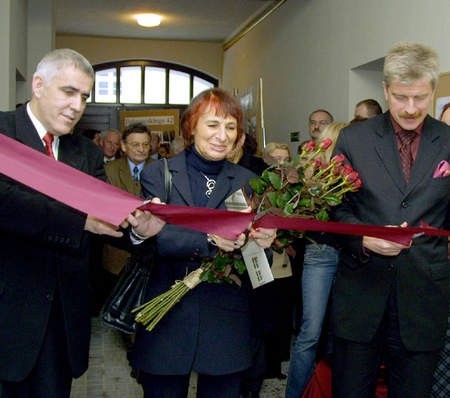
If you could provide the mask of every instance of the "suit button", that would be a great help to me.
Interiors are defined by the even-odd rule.
[[[394,270],[395,267],[394,264],[390,263],[387,267],[388,271],[390,271]]]
[[[53,292],[47,292],[46,294],[46,298],[48,301],[52,301],[54,299],[54,295]]]
[[[410,204],[406,201],[402,201],[401,205],[403,208],[407,208],[409,205]]]

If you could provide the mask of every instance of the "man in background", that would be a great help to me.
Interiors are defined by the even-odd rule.
[[[321,133],[328,125],[334,121],[334,119],[331,113],[324,109],[317,109],[310,114],[308,119],[308,123],[310,136],[313,141],[317,141]]]
[[[140,174],[145,166],[149,161],[150,145],[150,133],[145,125],[137,124],[129,127],[123,133],[121,143],[121,147],[124,157],[108,162],[105,166],[105,170],[108,182],[113,185],[136,196],[141,196]],[[103,256],[102,260],[103,268],[113,275],[118,275],[130,253],[126,251],[105,243],[103,250]],[[117,278],[113,277],[111,279],[115,280]]]
[[[372,99],[366,99],[357,103],[355,107],[354,119],[359,120],[364,120],[369,119],[383,113],[380,104],[376,100]]]
[[[121,156],[118,156],[121,143],[121,134],[118,130],[114,129],[108,129],[110,130],[103,131],[101,135],[100,146],[102,148],[104,156],[104,160],[103,160],[105,164]]]
[[[444,339],[447,323],[449,268],[447,258],[447,238],[426,236],[413,237],[411,242],[403,243],[368,236],[356,237],[345,236],[341,241],[342,248],[334,286],[333,305],[333,330],[335,338],[333,364],[333,398],[370,398],[374,396],[377,370],[382,359],[386,362],[389,384],[389,395],[398,398],[422,398],[430,396],[432,377]],[[395,45],[386,55],[384,67],[384,92],[389,111],[384,114],[361,123],[354,123],[342,131],[334,153],[343,154],[359,174],[364,185],[358,191],[349,195],[346,202],[338,206],[334,213],[334,220],[341,222],[402,227],[418,227],[423,222],[434,228],[449,228],[450,177],[434,175],[441,161],[450,161],[450,128],[427,114],[436,88],[439,72],[438,57],[434,50],[419,44],[402,42]]]

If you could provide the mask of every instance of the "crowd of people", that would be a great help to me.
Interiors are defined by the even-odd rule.
[[[405,244],[374,236],[353,236],[307,231],[284,248],[273,228],[252,228],[233,239],[165,223],[147,211],[135,210],[118,227],[73,209],[3,175],[0,179],[0,340],[0,398],[70,397],[72,379],[87,371],[91,315],[97,315],[129,257],[138,255],[153,263],[151,278],[144,294],[147,300],[158,296],[201,266],[203,259],[240,250],[250,237],[270,264],[274,281],[254,289],[247,274],[240,275],[238,284],[203,283],[190,291],[151,332],[140,325],[129,344],[128,357],[145,398],[187,398],[191,371],[197,373],[197,396],[201,398],[257,398],[265,378],[287,378],[286,398],[312,398],[306,392],[318,361],[325,359],[332,368],[332,398],[374,398],[380,365],[384,366],[390,398],[416,398],[448,396],[448,384],[434,389],[449,372],[445,367],[448,362],[449,268],[447,238],[418,235]],[[256,139],[244,132],[244,115],[237,98],[221,88],[207,89],[195,97],[183,113],[180,123],[181,134],[168,144],[142,124],[128,125],[124,131],[88,129],[81,134],[71,134],[85,108],[94,79],[93,68],[82,55],[68,48],[49,52],[35,68],[30,101],[13,111],[0,113],[0,132],[34,149],[137,196],[159,203],[227,210],[228,199],[240,189],[251,196],[250,180],[262,174],[268,166],[279,170],[294,158],[284,142],[268,142],[259,158]],[[391,48],[385,57],[383,85],[387,108],[384,114],[377,100],[367,99],[356,103],[354,117],[350,122],[336,122],[328,110],[319,108],[309,114],[309,138],[317,144],[328,138],[333,144],[322,154],[324,163],[340,153],[359,174],[364,185],[332,209],[332,221],[404,228],[423,226],[450,229],[450,179],[433,174],[442,161],[450,167],[449,104],[443,108],[439,121],[428,115],[439,73],[438,55],[430,47],[402,41]],[[168,196],[164,169],[166,157],[172,185]],[[289,360],[288,375],[282,373],[281,362]]]

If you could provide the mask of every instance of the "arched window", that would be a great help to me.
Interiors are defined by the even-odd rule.
[[[164,106],[171,105],[187,105],[194,96],[204,90],[218,85],[218,80],[206,74],[192,68],[172,63],[148,60],[125,60],[127,61],[111,62],[94,65],[95,75],[95,84],[89,102],[93,104],[110,104]]]

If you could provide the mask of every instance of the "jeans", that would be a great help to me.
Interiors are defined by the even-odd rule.
[[[318,342],[320,337],[327,306],[329,295],[334,278],[339,258],[339,252],[334,248],[325,244],[307,244],[305,250],[302,280],[303,311],[301,328],[292,348],[286,393],[286,398],[299,398],[310,379],[313,371]]]

